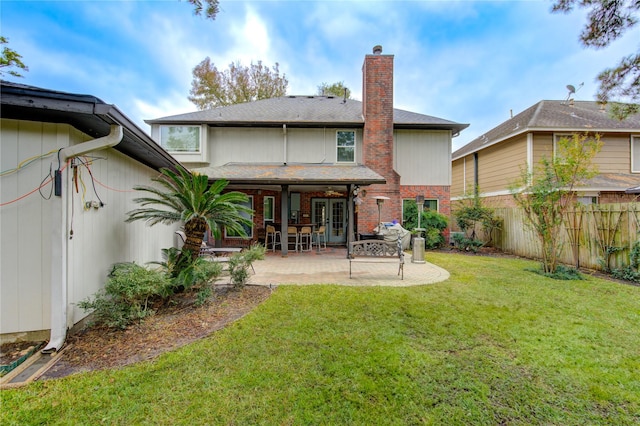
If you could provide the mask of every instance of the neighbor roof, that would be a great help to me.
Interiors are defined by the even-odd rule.
[[[179,124],[200,123],[215,126],[280,126],[284,124],[296,126],[313,127],[336,126],[362,127],[364,125],[363,108],[361,101],[332,96],[286,96],[275,98],[267,99],[154,119],[144,121],[149,124]],[[410,128],[451,130],[455,135],[468,126],[468,124],[462,124],[435,117],[402,110],[394,109],[394,128]]]
[[[191,172],[207,175],[210,180],[216,180],[223,179],[231,181],[235,184],[300,184],[310,185],[319,184],[327,185],[334,184],[338,185],[353,184],[365,185],[374,184],[383,184],[387,181],[380,175],[367,167],[359,165],[313,164],[298,164],[294,163],[282,164],[229,163],[222,166],[212,167],[194,168]]]
[[[66,123],[94,138],[104,137],[110,133],[110,125],[117,124],[123,126],[123,140],[113,148],[146,165],[156,169],[163,167],[175,167],[180,164],[150,137],[114,106],[106,103],[94,96],[88,95],[67,93],[5,81],[1,81],[0,89],[2,110],[2,118],[55,123]]]
[[[640,114],[636,114],[622,121],[611,117],[606,108],[596,101],[575,101],[572,105],[569,101],[543,100],[504,122],[456,151],[451,155],[453,160],[480,150],[514,136],[533,131],[598,132],[614,132],[618,131],[631,132],[640,132]]]
[[[637,186],[638,182],[638,177],[635,175],[620,173],[601,173],[581,184],[576,188],[582,191],[627,191],[633,186]]]

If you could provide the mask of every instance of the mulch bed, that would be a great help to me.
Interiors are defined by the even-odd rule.
[[[163,353],[180,347],[207,336],[245,315],[269,297],[272,291],[269,287],[259,286],[247,286],[240,290],[234,290],[228,287],[217,287],[211,301],[200,307],[194,305],[195,298],[191,295],[181,295],[168,304],[162,307],[152,316],[124,330],[117,330],[94,327],[81,330],[68,336],[59,360],[38,380],[64,377],[79,372],[118,368],[134,363],[154,358]]]

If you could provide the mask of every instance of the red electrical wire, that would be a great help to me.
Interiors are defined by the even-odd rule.
[[[43,181],[38,187],[31,191],[13,200],[7,202],[1,203],[0,202],[0,207],[8,205],[16,202],[27,197],[32,194],[44,187],[52,181],[53,179],[54,178],[50,177],[49,178]],[[66,164],[59,170],[62,171],[66,168],[69,163]]]

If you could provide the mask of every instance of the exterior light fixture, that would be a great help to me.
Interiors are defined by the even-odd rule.
[[[373,199],[375,199],[378,207],[378,234],[380,234],[381,230],[381,212],[382,206],[385,200],[389,200],[391,198],[384,196],[374,196]]]

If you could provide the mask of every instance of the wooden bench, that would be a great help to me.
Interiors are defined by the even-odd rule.
[[[402,247],[402,242],[399,235],[397,242],[381,240],[365,240],[355,241],[350,243],[350,253],[349,257],[350,265],[350,278],[352,278],[352,263],[392,263],[399,262],[398,274],[403,280],[404,253]]]

